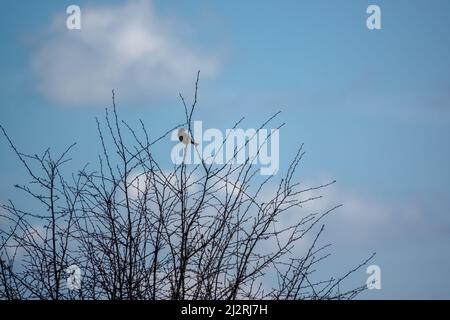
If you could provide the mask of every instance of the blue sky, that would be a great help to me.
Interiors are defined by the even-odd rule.
[[[450,199],[448,190],[450,154],[450,45],[448,35],[450,3],[444,0],[392,1],[372,0],[320,1],[155,1],[150,3],[118,1],[3,1],[0,16],[0,122],[23,150],[35,153],[49,146],[58,151],[74,141],[78,142],[73,167],[95,161],[99,146],[95,133],[95,116],[101,116],[104,108],[110,105],[110,89],[116,90],[121,115],[131,122],[143,119],[155,135],[182,120],[183,110],[178,97],[180,91],[190,98],[196,70],[201,69],[199,110],[194,117],[210,127],[227,128],[242,116],[246,117],[245,127],[255,127],[274,112],[282,110],[280,121],[288,123],[280,134],[280,160],[285,166],[303,141],[307,152],[301,171],[302,179],[312,184],[335,179],[338,183],[324,194],[323,206],[342,202],[345,206],[327,221],[327,240],[334,242],[335,252],[326,266],[327,271],[341,271],[357,263],[374,251],[378,253],[374,261],[382,270],[382,290],[366,292],[363,298],[450,298],[450,250]],[[11,199],[21,201],[12,186],[26,178],[4,140],[0,138],[0,201]],[[70,31],[65,29],[66,7],[74,2],[82,9],[82,31]],[[382,30],[367,30],[366,25],[366,9],[369,4],[379,4],[382,15]],[[364,269],[358,276],[365,281]]]

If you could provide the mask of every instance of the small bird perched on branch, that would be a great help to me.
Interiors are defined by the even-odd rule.
[[[198,146],[198,143],[193,140],[190,136],[188,131],[184,128],[180,128],[178,131],[178,135],[179,141],[186,145],[191,144]]]

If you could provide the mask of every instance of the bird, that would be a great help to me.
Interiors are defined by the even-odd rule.
[[[180,128],[178,131],[178,137],[179,141],[186,145],[191,144],[198,146],[198,143],[193,140],[190,136],[188,131],[184,128]]]

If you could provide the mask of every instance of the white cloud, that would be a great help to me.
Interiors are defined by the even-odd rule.
[[[38,90],[51,100],[64,105],[98,104],[110,101],[111,89],[117,89],[122,99],[151,96],[158,97],[169,94],[174,96],[188,86],[192,87],[197,70],[201,70],[203,76],[210,76],[218,72],[219,60],[216,55],[204,53],[187,40],[188,37],[183,35],[185,27],[178,22],[160,17],[155,11],[150,1],[132,1],[122,5],[86,7],[81,8],[82,30],[67,30],[61,16],[54,20],[43,40],[39,42],[32,57],[32,67],[37,83]]]
[[[336,184],[325,189],[304,194],[302,198],[307,198],[322,195],[322,199],[312,201],[305,205],[306,209],[320,212],[340,204],[344,205],[324,221],[327,229],[325,236],[331,242],[338,241],[353,247],[358,246],[375,249],[388,246],[392,247],[393,243],[400,245],[413,242],[421,242],[441,238],[447,234],[450,227],[447,220],[440,219],[437,215],[430,216],[430,209],[418,199],[402,198],[397,198],[390,200],[382,198],[377,194],[369,195],[365,194],[360,191],[345,189]],[[323,183],[315,183],[310,186],[319,185]]]

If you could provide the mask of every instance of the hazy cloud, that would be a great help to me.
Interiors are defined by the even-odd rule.
[[[383,246],[393,243],[399,244],[404,241],[410,242],[412,238],[419,243],[432,239],[441,239],[447,235],[450,229],[448,221],[434,217],[430,220],[429,215],[430,210],[427,206],[416,199],[403,199],[387,200],[375,195],[367,195],[358,191],[344,189],[336,184],[323,190],[315,191],[302,195],[306,198],[322,195],[322,199],[309,202],[305,207],[313,211],[323,211],[338,204],[344,205],[336,211],[326,220],[327,230],[326,234],[329,240],[335,239],[353,246],[367,247],[372,245]],[[322,183],[315,183],[314,186]]]
[[[203,76],[210,76],[217,72],[220,62],[216,55],[206,53],[186,39],[183,34],[183,26],[171,19],[160,17],[155,11],[150,1],[133,1],[122,5],[86,7],[81,8],[82,30],[68,30],[65,26],[65,17],[57,16],[35,49],[32,58],[32,67],[36,80],[38,90],[54,102],[66,105],[95,104],[110,101],[110,89],[118,89],[121,99],[155,96],[174,95],[188,85],[192,86],[197,70],[201,70]]]

